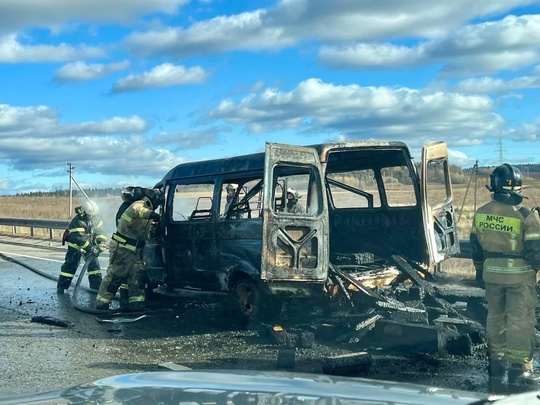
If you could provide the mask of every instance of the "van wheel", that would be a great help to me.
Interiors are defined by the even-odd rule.
[[[254,282],[248,279],[241,279],[235,283],[233,289],[236,309],[243,320],[252,321],[256,320],[258,321],[276,319],[281,311],[281,302],[269,296],[265,295],[258,285]]]
[[[242,318],[248,320],[253,320],[257,318],[261,311],[262,292],[259,287],[254,284],[251,280],[243,279],[235,283],[233,290],[235,298],[235,306]]]

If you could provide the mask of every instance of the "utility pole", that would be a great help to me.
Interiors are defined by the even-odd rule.
[[[469,190],[474,178],[474,211],[476,211],[477,199],[476,191],[477,187],[477,181],[478,165],[478,161],[477,159],[474,166],[472,169],[471,175],[465,193],[459,213],[457,221],[459,223],[461,216],[462,215],[464,206]]]
[[[477,208],[477,188],[478,182],[478,160],[476,160],[475,163],[473,170],[474,174],[474,212],[476,212]]]
[[[503,148],[502,139],[500,136],[498,144],[499,150],[499,158],[500,164],[502,164],[504,163]]]
[[[68,167],[69,179],[69,208],[68,219],[71,215],[72,211],[72,173],[74,169],[74,168],[71,163],[67,163]]]

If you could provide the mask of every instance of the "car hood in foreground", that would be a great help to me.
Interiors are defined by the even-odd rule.
[[[495,399],[486,394],[412,384],[365,379],[302,373],[267,371],[225,370],[185,370],[127,374],[104,378],[91,383],[48,393],[0,398],[0,405],[15,404],[80,404],[84,403],[109,404],[173,404],[186,403],[199,404],[208,403],[229,405],[246,404],[389,404],[397,405],[404,404],[462,404],[485,403]]]

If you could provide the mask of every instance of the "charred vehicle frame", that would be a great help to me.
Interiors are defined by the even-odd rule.
[[[430,290],[425,283],[440,262],[459,253],[459,243],[454,215],[447,148],[443,141],[423,146],[420,165],[415,164],[407,146],[401,142],[347,142],[302,146],[267,143],[263,153],[206,161],[181,164],[169,171],[157,185],[165,194],[160,236],[146,246],[144,254],[152,286],[164,284],[171,288],[188,288],[210,291],[232,292],[240,314],[246,318],[277,315],[284,300],[301,298],[312,304],[318,298],[333,300],[337,295],[353,308],[367,301],[388,301],[382,288],[409,280]],[[287,188],[296,188],[305,209],[301,212],[288,212],[287,207]],[[227,187],[235,193],[227,197]]]

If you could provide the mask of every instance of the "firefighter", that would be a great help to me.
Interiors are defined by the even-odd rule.
[[[226,214],[228,210],[234,199],[234,197],[236,193],[236,187],[232,184],[228,184],[226,187],[226,202],[224,211]]]
[[[68,248],[65,257],[65,261],[61,267],[60,275],[57,282],[57,292],[62,295],[65,290],[69,288],[79,265],[82,257],[89,262],[87,271],[90,288],[97,290],[101,284],[102,278],[100,264],[98,258],[99,254],[105,250],[107,238],[102,232],[103,221],[98,218],[99,209],[96,203],[90,200],[75,208],[76,215],[71,221],[63,239],[63,243],[67,242]]]
[[[123,189],[121,195],[122,203],[119,207],[116,214],[115,219],[115,224],[117,228],[121,216],[132,203],[142,198],[143,196],[141,187],[134,186],[130,186]],[[119,303],[121,309],[129,309],[129,289],[126,278],[124,279],[119,288],[120,298]]]
[[[110,252],[108,269],[99,289],[96,299],[96,309],[103,310],[109,309],[110,303],[123,282],[127,280],[129,295],[129,310],[143,310],[146,305],[146,273],[142,258],[142,248],[153,230],[155,223],[159,221],[160,217],[158,213],[154,212],[164,201],[163,195],[160,190],[154,189],[140,188],[140,194],[134,202],[127,207],[118,220],[117,231],[112,235],[109,247]]]
[[[522,191],[522,174],[517,168],[506,163],[495,168],[490,176],[490,185],[486,187],[493,193],[492,201],[481,207],[475,212],[470,239],[477,283],[485,290],[485,297],[488,308],[486,327],[488,338],[489,362],[488,373],[491,391],[501,391],[505,372],[508,366],[508,382],[511,386],[528,384],[538,386],[540,382],[540,374],[533,371],[533,359],[536,319],[535,310],[537,302],[536,283],[536,271],[540,269],[540,221],[537,215],[521,205],[523,198]]]
[[[287,190],[287,197],[286,212],[293,213],[304,213],[305,211],[304,207],[298,202],[300,197],[297,190],[291,187],[290,186]]]

